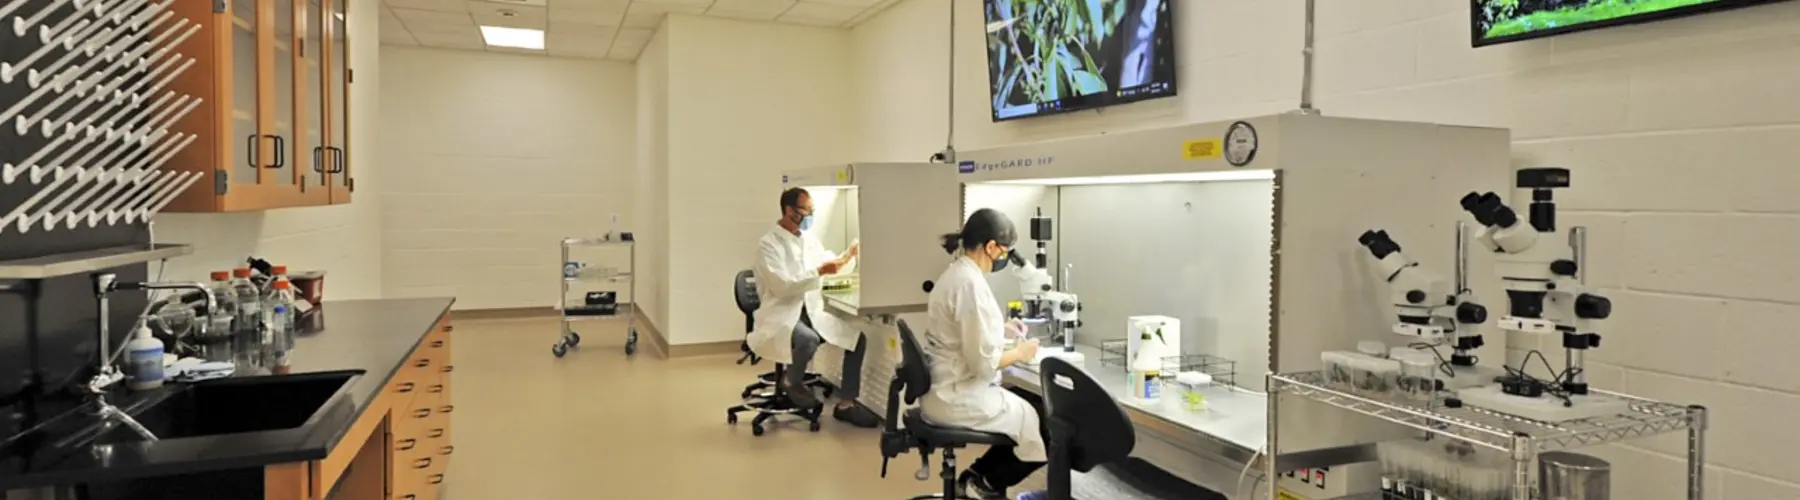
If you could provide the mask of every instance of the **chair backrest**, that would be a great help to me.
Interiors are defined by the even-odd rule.
[[[741,312],[747,315],[753,314],[760,306],[760,300],[757,289],[756,279],[753,270],[742,270],[735,276],[734,289],[737,305]]]
[[[1123,459],[1129,455],[1135,446],[1135,429],[1123,410],[1108,391],[1083,370],[1059,358],[1051,357],[1044,360],[1040,366],[1042,392],[1052,433],[1056,433],[1063,429],[1072,435],[1051,437],[1068,448],[1071,469],[1086,472],[1099,465]]]
[[[925,360],[921,345],[913,332],[904,320],[898,320],[897,326],[901,339],[902,363],[896,370],[896,380],[904,385],[904,402],[912,405],[929,390],[931,385],[930,369]]]

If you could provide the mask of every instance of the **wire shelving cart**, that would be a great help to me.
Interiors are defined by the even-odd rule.
[[[572,324],[581,321],[616,318],[619,314],[618,293],[622,287],[632,302],[626,315],[627,337],[624,351],[628,356],[636,353],[638,335],[635,325],[637,315],[635,286],[636,276],[635,241],[603,237],[599,238],[563,238],[560,243],[562,273],[559,278],[558,308],[561,313],[559,341],[552,346],[552,353],[559,359],[581,344],[581,337]],[[622,268],[601,265],[594,266],[572,259],[571,249],[576,247],[606,247],[623,248],[627,255],[626,266]],[[583,300],[571,304],[570,294],[573,289],[582,291]]]
[[[1289,394],[1439,436],[1507,454],[1513,463],[1512,500],[1531,500],[1537,497],[1532,476],[1539,454],[1612,443],[1683,431],[1687,431],[1687,500],[1703,500],[1704,460],[1704,437],[1707,426],[1707,409],[1701,406],[1684,406],[1598,390],[1594,392],[1628,400],[1629,411],[1619,414],[1554,423],[1537,421],[1471,406],[1445,407],[1445,400],[1449,393],[1440,392],[1428,406],[1366,397],[1330,388],[1322,371],[1268,375],[1268,410],[1267,449],[1278,450],[1279,394]],[[1263,461],[1265,477],[1277,477],[1278,464],[1272,459]],[[1268,498],[1277,498],[1275,481],[1269,481]]]

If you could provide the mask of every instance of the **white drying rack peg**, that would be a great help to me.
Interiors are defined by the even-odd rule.
[[[162,142],[150,156],[152,160],[143,164],[148,168],[136,169],[134,177],[117,183],[94,201],[92,205],[70,220],[70,224],[73,228],[76,219],[85,219],[88,227],[96,227],[101,219],[106,219],[109,225],[113,224],[117,217],[108,216],[116,211],[116,207],[125,197],[125,187],[139,185],[166,172],[155,168],[163,164],[194,141],[198,136],[190,134],[177,134],[181,136],[174,140]]]
[[[80,80],[71,91],[63,93],[50,103],[40,109],[31,117],[20,116],[16,119],[18,131],[22,136],[39,121],[47,119],[51,113],[69,100],[91,91],[94,93],[84,96],[76,108],[64,113],[64,117],[78,113],[84,108],[113,94],[126,84],[131,72],[121,75],[113,76],[115,72],[122,68],[132,68],[135,64],[135,56],[132,63],[115,64],[89,74],[85,80]],[[151,72],[159,75],[171,65],[181,60],[181,57],[173,57],[166,60]],[[165,77],[170,79],[184,71],[187,65]],[[151,46],[146,44],[134,49],[140,51],[147,50]],[[45,130],[53,130],[54,126],[46,126]],[[158,86],[167,83],[158,81]],[[185,24],[184,20],[176,26]],[[125,45],[118,45],[122,50]],[[44,136],[49,137],[48,131]]]

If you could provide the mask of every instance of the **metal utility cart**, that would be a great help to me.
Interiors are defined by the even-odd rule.
[[[560,241],[562,272],[559,281],[558,307],[561,312],[559,341],[552,346],[552,353],[559,358],[580,345],[581,337],[572,327],[573,322],[613,318],[619,315],[618,291],[621,286],[634,303],[627,314],[627,339],[624,349],[627,355],[635,355],[638,339],[635,323],[637,312],[635,305],[635,241],[630,239],[617,240],[610,236],[597,238],[566,238]],[[605,247],[624,248],[628,257],[624,269],[608,266],[591,266],[571,258],[572,247]],[[570,292],[576,289],[583,291],[583,300],[572,305],[569,298]],[[607,286],[592,285],[600,282]]]
[[[1373,399],[1329,388],[1322,372],[1269,374],[1267,385],[1269,393],[1267,439],[1269,450],[1278,450],[1279,396],[1286,394],[1300,397],[1471,445],[1508,454],[1513,462],[1512,500],[1530,500],[1538,496],[1532,478],[1538,455],[1543,453],[1606,444],[1682,431],[1688,434],[1688,474],[1686,499],[1703,500],[1704,436],[1707,425],[1707,410],[1701,406],[1683,406],[1598,390],[1594,391],[1630,401],[1630,411],[1621,414],[1553,423],[1536,421],[1475,407],[1446,408],[1444,404],[1449,393],[1441,391],[1428,408],[1405,402]],[[1263,462],[1265,477],[1275,478],[1281,469],[1273,458]],[[1267,498],[1277,498],[1276,481],[1268,481]]]

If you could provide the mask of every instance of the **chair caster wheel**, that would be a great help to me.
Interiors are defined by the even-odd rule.
[[[552,352],[555,357],[560,358],[564,357],[568,350],[566,345],[558,343],[552,347]]]
[[[812,421],[809,426],[809,430],[812,432],[817,432],[821,431],[822,427],[821,423],[817,421]]]
[[[629,342],[625,345],[624,352],[628,355],[634,355],[637,349],[636,341],[631,341],[633,342]]]
[[[734,413],[728,413],[727,423],[731,425],[734,425],[738,423],[738,416]]]
[[[754,436],[762,436],[765,432],[765,428],[761,425],[753,425],[752,432]]]
[[[753,395],[753,391],[747,389],[740,394],[740,399],[748,399]]]

